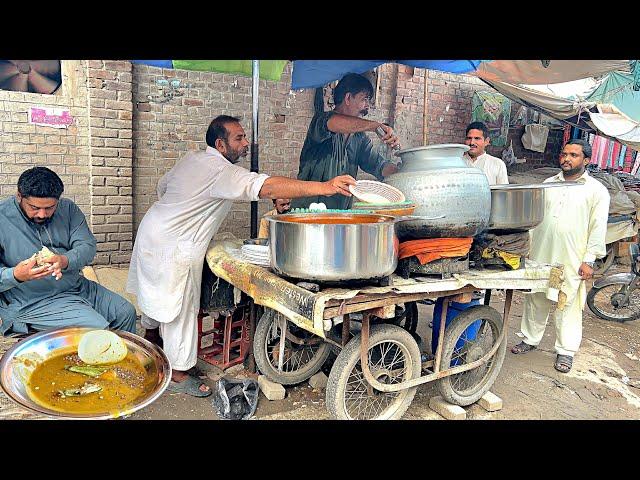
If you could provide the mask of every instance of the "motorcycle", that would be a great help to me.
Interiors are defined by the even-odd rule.
[[[615,215],[609,216],[606,239],[606,252],[605,256],[595,261],[594,268],[594,275],[599,276],[604,275],[614,263],[618,242],[634,234],[628,229],[635,230],[634,215]]]
[[[614,274],[596,280],[587,296],[587,304],[590,310],[597,316],[602,319],[620,322],[626,322],[640,318],[640,273],[638,269],[638,261],[640,257],[640,244],[630,244],[631,272]]]

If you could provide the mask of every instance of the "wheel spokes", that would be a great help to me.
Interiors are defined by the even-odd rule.
[[[469,332],[470,327],[467,327],[456,341],[456,346],[451,356],[450,366],[455,367],[469,364],[478,360],[486,355],[493,347],[498,340],[499,336],[497,330],[493,324],[483,319],[483,323],[480,327],[476,336],[470,335]],[[467,371],[450,376],[450,382],[453,389],[459,392],[464,392],[472,389],[481,384],[491,371],[495,354],[486,363]]]
[[[362,371],[360,361],[358,361],[352,371],[347,381],[344,400],[347,413],[353,419],[373,419],[382,417],[385,413],[400,398],[401,392],[381,392],[373,389],[373,394],[369,393],[370,387]],[[400,383],[408,378],[407,359],[408,353],[399,345],[394,342],[387,341],[372,346],[367,353],[369,369],[380,383],[391,384]]]
[[[630,292],[627,301],[616,307],[613,302],[621,303],[626,292],[625,286],[621,287],[619,283],[603,287],[595,294],[593,303],[595,308],[605,315],[615,318],[623,319],[636,317],[640,315],[640,291],[635,289]]]
[[[312,361],[321,345],[297,345],[288,339],[285,339],[284,357],[282,369],[283,373],[296,372]],[[278,318],[274,318],[265,340],[265,350],[267,353],[267,359],[269,363],[274,369],[278,370],[279,345],[281,333]],[[311,335],[303,330],[298,331],[289,325],[289,330],[295,335],[304,339]]]

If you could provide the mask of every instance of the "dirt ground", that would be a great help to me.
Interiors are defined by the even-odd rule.
[[[552,322],[547,328],[543,341],[537,350],[524,355],[514,355],[507,351],[504,364],[491,391],[503,399],[503,410],[489,413],[476,404],[465,408],[469,419],[640,419],[640,321],[617,323],[598,319],[585,307],[583,322],[583,340],[572,370],[566,375],[553,369],[555,332]],[[254,420],[317,420],[330,418],[325,406],[325,391],[313,389],[306,382],[286,389],[286,399],[279,401],[268,401],[261,392]],[[130,416],[129,420],[183,419],[218,420],[210,398],[195,398],[167,391],[149,407]],[[403,419],[443,419],[428,407],[430,397],[440,394],[434,382],[419,387],[415,398]],[[246,370],[236,367],[224,372],[199,360],[197,368],[201,371],[204,382],[213,388],[219,377],[240,378],[251,376]],[[516,291],[509,324],[508,347],[520,341],[518,335],[522,310],[523,294]],[[0,419],[40,418],[15,405],[0,392]],[[433,306],[420,305],[418,333],[423,337],[423,345],[430,345],[431,330],[428,326]],[[493,307],[502,312],[504,292],[494,292],[491,301]],[[7,349],[13,341],[0,339],[0,353]],[[614,271],[625,271],[628,267],[616,266]]]
[[[548,325],[543,341],[537,350],[524,355],[514,355],[508,351],[501,371],[491,391],[503,399],[503,410],[490,413],[476,404],[465,408],[468,419],[640,419],[640,325],[638,321],[623,324],[600,320],[585,308],[583,341],[572,370],[567,374],[558,373],[553,367],[555,356],[553,349],[555,334],[553,324]],[[330,418],[325,406],[323,390],[314,390],[305,382],[295,387],[288,387],[286,399],[279,401],[269,401],[261,393],[255,418],[262,420],[283,420],[290,419],[317,420]],[[178,394],[165,393],[159,400],[145,410],[132,415],[130,419],[217,419],[209,399],[197,399]],[[419,386],[416,396],[403,419],[443,419],[428,407],[429,399],[439,394],[435,383]],[[518,335],[524,295],[516,291],[509,326],[508,347],[520,341]],[[420,318],[418,331],[428,345],[432,330],[428,326],[433,307],[420,305]],[[501,311],[504,297],[500,292],[494,292],[491,305]],[[223,374],[218,370],[199,364],[214,379]],[[244,371],[226,377],[243,377],[248,373]],[[204,382],[213,387],[216,381],[207,377]]]

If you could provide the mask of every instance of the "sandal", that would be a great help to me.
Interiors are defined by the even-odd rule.
[[[510,351],[514,354],[524,354],[536,349],[538,347],[531,345],[527,344],[524,342],[520,342],[520,343],[512,347]]]
[[[184,393],[196,397],[207,397],[212,394],[212,390],[210,389],[204,393],[199,387],[204,384],[197,378],[193,376],[189,375],[184,381],[180,382],[176,382],[172,380],[167,388],[169,390],[176,393]]]
[[[564,355],[558,354],[554,366],[556,370],[562,373],[566,373],[571,370],[572,366],[573,357],[568,355]]]

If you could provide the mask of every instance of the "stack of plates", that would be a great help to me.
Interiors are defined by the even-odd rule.
[[[243,260],[247,261],[247,262],[265,267],[270,267],[270,257],[269,246],[246,244],[241,247],[241,253]]]

